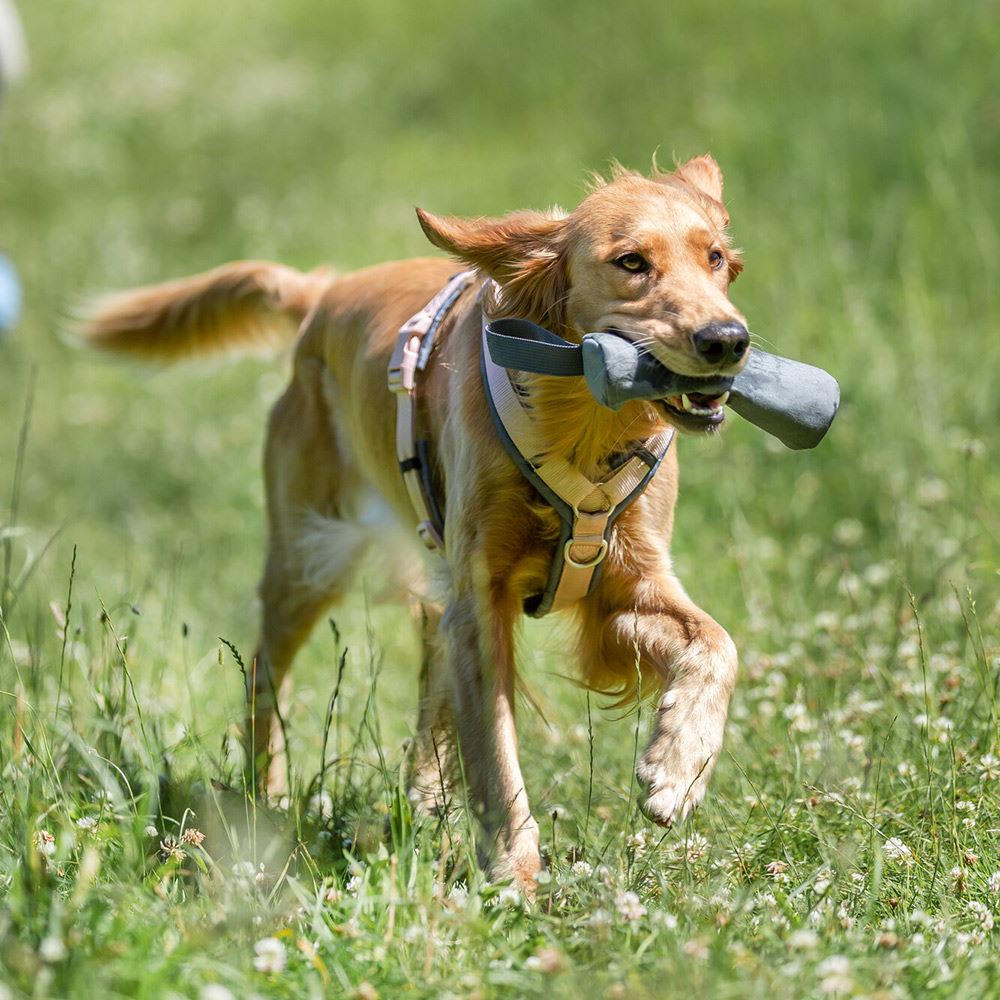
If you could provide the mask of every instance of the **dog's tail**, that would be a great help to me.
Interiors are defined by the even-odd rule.
[[[74,329],[95,347],[150,360],[171,361],[194,355],[290,341],[301,322],[333,278],[327,269],[304,273],[287,266],[261,261],[232,262],[200,275],[102,296],[83,306]]]

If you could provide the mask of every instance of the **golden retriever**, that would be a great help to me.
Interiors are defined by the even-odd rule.
[[[529,890],[540,867],[539,836],[522,779],[515,726],[515,632],[526,602],[545,588],[560,526],[557,514],[532,488],[503,449],[488,408],[480,371],[481,315],[524,317],[577,343],[585,332],[613,330],[635,340],[671,370],[689,376],[734,375],[745,363],[749,341],[744,320],[727,295],[741,267],[740,255],[729,242],[720,168],[710,156],[647,177],[618,168],[609,180],[597,182],[573,212],[520,212],[496,219],[441,217],[417,210],[429,242],[479,273],[451,311],[419,388],[421,414],[432,446],[439,503],[446,511],[443,597],[421,597],[427,656],[410,779],[417,799],[429,809],[439,804],[455,749],[461,752],[469,793],[486,833],[483,859],[495,877],[513,877]],[[258,262],[231,263],[203,275],[106,297],[90,311],[84,330],[95,344],[109,349],[160,360],[245,345],[280,325],[298,333],[290,385],[271,411],[264,459],[269,537],[262,583],[262,626],[253,675],[249,726],[271,793],[284,787],[283,745],[272,692],[286,693],[293,655],[383,531],[371,514],[383,510],[412,531],[416,520],[394,452],[395,402],[385,375],[399,329],[456,271],[448,259],[424,258],[380,265],[341,276]],[[699,804],[719,755],[738,656],[728,633],[690,600],[671,568],[670,543],[677,490],[677,449],[674,445],[646,490],[615,522],[600,583],[573,607],[582,681],[624,699],[656,690],[660,696],[651,738],[638,767],[648,816],[667,827]],[[616,452],[673,426],[692,435],[714,432],[725,417],[720,401],[629,402],[616,412],[597,405],[580,378],[519,377],[536,425],[550,449],[595,481],[606,475]],[[479,288],[489,277],[496,283],[485,298]]]

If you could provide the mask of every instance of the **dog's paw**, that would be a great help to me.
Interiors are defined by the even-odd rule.
[[[539,848],[540,836],[537,824],[532,817],[519,824],[517,828],[498,837],[488,869],[491,880],[495,882],[511,882],[521,892],[525,899],[534,899],[537,887],[536,878],[543,867]]]
[[[661,826],[668,827],[688,817],[704,799],[709,779],[717,759],[720,746],[703,740],[688,741],[676,737],[649,748],[637,767],[637,777],[647,793],[642,809],[649,819]]]
[[[688,817],[701,802],[704,797],[707,782],[699,781],[691,784],[669,779],[664,782],[649,784],[647,797],[641,806],[643,812],[650,820],[658,825],[668,828]]]

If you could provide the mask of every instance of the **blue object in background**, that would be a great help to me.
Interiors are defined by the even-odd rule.
[[[11,330],[16,323],[21,311],[21,287],[15,270],[8,258],[0,253],[0,333]]]

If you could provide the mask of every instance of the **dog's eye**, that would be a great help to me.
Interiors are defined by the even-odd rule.
[[[712,250],[709,255],[709,261],[710,265],[713,270],[719,270],[723,265],[725,261],[724,255],[719,250]]]
[[[642,273],[648,270],[650,265],[643,256],[634,252],[630,252],[621,256],[614,261],[615,265],[631,273]]]

